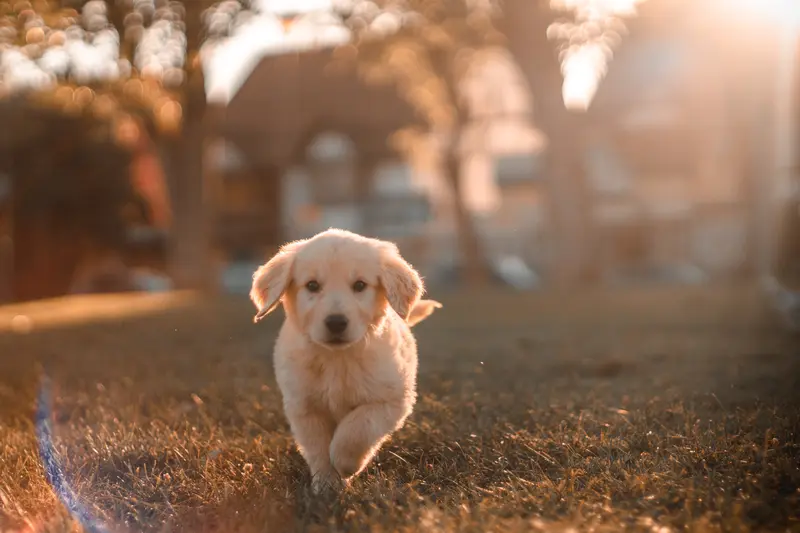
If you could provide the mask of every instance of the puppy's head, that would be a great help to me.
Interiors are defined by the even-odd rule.
[[[334,349],[347,347],[361,340],[371,329],[380,325],[388,312],[395,312],[406,320],[424,292],[421,277],[400,255],[394,244],[340,230],[328,230],[308,240],[294,242],[285,246],[271,259],[255,272],[250,296],[259,310],[254,320],[258,322],[282,302],[287,314],[312,342]]]

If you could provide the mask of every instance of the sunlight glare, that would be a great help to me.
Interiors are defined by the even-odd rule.
[[[47,27],[41,16],[25,24],[30,27],[24,35],[27,45],[17,45],[7,42],[0,48],[0,92],[14,93],[56,87],[60,79],[69,76],[79,84],[116,81],[131,75],[131,66],[127,59],[120,57],[121,41],[128,41],[135,45],[134,62],[137,69],[144,74],[159,77],[165,84],[179,85],[184,78],[177,71],[182,69],[186,50],[186,37],[180,9],[175,2],[156,11],[151,24],[146,28],[142,26],[143,14],[155,9],[155,0],[138,0],[134,5],[134,16],[125,17],[123,37],[109,20],[107,4],[102,0],[90,0],[82,6],[79,17],[67,17],[58,22],[66,26],[62,29]],[[11,26],[0,26],[6,36],[16,37],[17,30]]]
[[[233,97],[261,59],[267,56],[325,47],[331,47],[346,43],[351,39],[350,30],[342,25],[336,18],[324,11],[313,11],[298,17],[288,28],[282,24],[281,18],[270,12],[247,15],[243,22],[232,21],[233,28],[229,37],[207,42],[203,47],[203,65],[205,72],[206,93],[208,101],[226,105]]]
[[[563,86],[563,98],[565,105],[568,109],[587,110],[596,94],[601,78],[605,74],[607,61],[606,52],[602,47],[596,44],[590,44],[570,49],[565,55],[563,66],[564,79]]]
[[[279,16],[291,14],[292,15],[303,14],[318,11],[324,11],[332,9],[333,5],[332,0],[255,0],[252,4],[254,8],[262,12],[268,12]]]
[[[261,0],[254,3],[255,12],[242,9],[232,13],[219,6],[210,8],[207,22],[208,28],[213,34],[218,26],[220,37],[208,40],[203,46],[202,54],[205,77],[207,100],[218,104],[227,104],[247,79],[261,59],[267,56],[335,46],[347,43],[351,38],[351,33],[331,11],[335,6],[333,0],[285,0]],[[284,16],[292,17],[291,24],[284,24]]]
[[[773,24],[793,26],[800,26],[800,3],[796,0],[716,0],[722,10],[727,10],[732,16],[748,20],[757,19]]]
[[[564,78],[562,89],[563,102],[568,109],[584,111],[588,109],[607,70],[607,66],[613,54],[613,48],[618,43],[619,35],[615,28],[619,23],[621,18],[636,16],[636,6],[645,0],[551,0],[551,7],[556,10],[571,12],[576,20],[572,23],[555,23],[548,28],[548,36],[562,42],[562,71]]]

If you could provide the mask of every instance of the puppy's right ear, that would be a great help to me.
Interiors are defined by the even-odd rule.
[[[424,299],[418,301],[411,310],[407,319],[407,324],[411,327],[426,319],[429,316],[437,309],[443,308],[440,302],[433,300]]]
[[[395,244],[384,241],[376,241],[381,254],[381,270],[379,276],[380,281],[386,293],[387,299],[390,305],[403,319],[407,320],[412,310],[420,299],[424,291],[422,279],[414,268],[401,257]]]
[[[280,302],[283,295],[290,284],[292,267],[295,255],[305,241],[296,241],[285,245],[266,263],[258,268],[253,275],[253,281],[250,293],[250,298],[258,309],[257,313],[254,318],[255,323],[259,322],[276,308]]]

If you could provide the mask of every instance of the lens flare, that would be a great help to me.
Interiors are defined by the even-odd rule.
[[[52,384],[48,375],[43,372],[37,397],[37,404],[35,416],[35,430],[39,448],[39,453],[46,479],[53,489],[58,498],[74,520],[78,522],[87,533],[110,533],[109,529],[93,515],[90,508],[82,502],[71,486],[63,469],[60,459],[53,442],[52,420],[53,416],[52,401]]]

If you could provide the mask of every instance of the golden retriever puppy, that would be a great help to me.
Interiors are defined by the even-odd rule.
[[[416,400],[417,346],[409,326],[427,318],[441,303],[419,299],[424,291],[421,277],[400,255],[394,244],[331,228],[307,240],[289,243],[254,273],[250,296],[258,309],[256,323],[283,302],[286,317],[276,341],[274,361],[277,382],[282,393],[284,410],[299,450],[310,468],[314,492],[344,483],[363,470],[386,439],[401,426],[412,411]]]

